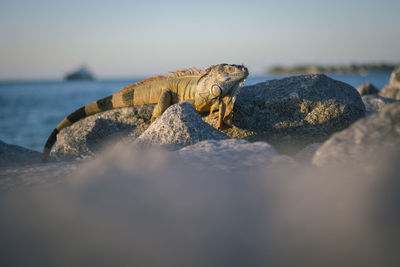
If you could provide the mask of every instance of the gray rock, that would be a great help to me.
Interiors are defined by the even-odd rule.
[[[230,139],[226,140],[209,140],[200,142],[193,145],[182,148],[176,152],[181,159],[187,164],[196,168],[202,169],[205,166],[212,168],[223,170],[246,170],[250,167],[261,166],[268,168],[269,167],[277,166],[277,164],[285,165],[287,167],[296,165],[293,159],[286,156],[280,156],[272,146],[265,142],[257,142],[251,143],[244,140],[234,139]]]
[[[365,114],[365,108],[360,96],[354,88],[344,83],[331,79],[324,75],[303,75],[260,83],[256,85],[244,87],[240,90],[235,107],[234,127],[224,131],[229,137],[245,139],[251,141],[266,141],[272,144],[281,152],[296,152],[308,144],[323,141],[334,132],[343,129]],[[148,106],[128,108],[108,111],[88,117],[61,131],[54,151],[59,155],[83,156],[87,155],[92,156],[110,140],[121,139],[131,142],[145,131],[148,126],[141,126],[143,122],[149,121],[154,106]],[[185,104],[190,115],[174,115],[169,118],[165,117],[149,129],[149,131],[138,139],[138,143],[147,143],[164,145],[174,149],[206,139],[216,139],[227,138],[219,132],[197,121],[198,115],[189,104]],[[204,117],[203,120],[216,127],[217,113],[211,119]]]
[[[208,124],[202,121],[201,117],[191,104],[187,102],[183,102],[171,106],[158,118],[151,124],[149,128],[138,137],[134,142],[141,145],[146,144],[159,145],[171,149],[178,149],[182,147],[196,143],[200,141],[212,139],[219,140],[230,138],[223,133],[217,130]]]
[[[36,151],[24,148],[16,145],[8,144],[0,140],[0,167],[20,166],[30,164],[37,163],[41,162],[41,153]]]
[[[379,94],[379,95],[387,98],[391,98],[395,99],[400,100],[400,67],[399,65],[392,73],[390,79],[389,84],[384,87]]]
[[[42,187],[51,186],[65,182],[70,182],[69,177],[73,172],[77,170],[81,163],[78,161],[70,161],[68,162],[55,162],[41,163],[23,166],[9,166],[5,168],[0,168],[0,191],[20,190],[26,188]],[[41,160],[39,156],[37,160]]]
[[[366,116],[369,116],[376,112],[378,112],[382,110],[385,105],[397,102],[397,100],[391,98],[387,98],[377,95],[366,95],[361,97],[364,103],[366,110]]]
[[[381,96],[386,98],[390,98],[398,100],[400,100],[400,87],[393,87],[390,85],[388,85],[384,87],[379,94]]]
[[[278,80],[272,80],[241,88],[235,104],[234,123],[235,127],[224,131],[229,136],[233,138],[244,138],[251,141],[262,140],[274,145],[279,151],[287,153],[299,151],[308,144],[326,140],[331,134],[347,127],[360,118],[365,117],[365,108],[360,95],[355,88],[345,83],[334,80],[324,75],[317,74],[315,75],[306,75],[294,76]],[[204,120],[215,126],[217,120],[215,115],[211,120],[205,116]]]
[[[120,139],[126,136],[137,137],[147,129],[148,125],[142,124],[150,119],[154,106],[148,105],[143,106],[125,108],[112,110],[96,114],[83,119],[64,129],[58,134],[56,146],[53,150],[58,156],[64,158],[70,156],[94,156],[104,145],[113,140]]]
[[[300,151],[299,152],[295,154],[294,159],[300,163],[311,163],[313,157],[315,153],[322,145],[321,143],[315,143],[308,145]]]
[[[391,75],[390,79],[389,84],[394,87],[400,88],[400,66],[399,66],[395,69],[394,69]]]
[[[368,95],[375,95],[379,93],[379,90],[373,85],[369,82],[367,82],[361,85],[361,86],[357,88],[357,90],[361,96]]]
[[[335,134],[320,147],[316,152],[312,161],[314,165],[321,166],[331,164],[352,162],[352,164],[363,161],[373,162],[381,153],[390,154],[398,154],[400,147],[400,103],[394,103],[384,107],[381,111],[358,121],[345,130]]]

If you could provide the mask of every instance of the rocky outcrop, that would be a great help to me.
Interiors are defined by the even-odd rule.
[[[385,105],[393,103],[399,101],[391,98],[387,98],[377,95],[366,95],[361,97],[364,103],[366,110],[366,116],[369,116],[376,112],[378,112],[382,110]]]
[[[41,162],[41,153],[36,151],[24,148],[16,145],[8,144],[0,140],[0,167],[6,167],[19,166]]]
[[[216,140],[228,139],[229,137],[224,134],[203,121],[202,120],[199,114],[189,102],[184,102],[177,104],[170,107],[158,118],[152,123],[148,129],[144,132],[135,140],[135,137],[131,138],[131,134],[127,137],[135,141],[135,143],[143,145],[149,144],[162,146],[171,149],[176,149],[196,143],[200,141],[213,139]]]
[[[361,86],[357,88],[357,90],[361,96],[368,95],[375,95],[379,93],[379,90],[373,85],[369,82],[367,82],[361,85]]]
[[[258,142],[250,143],[244,140],[232,139],[226,140],[211,140],[203,141],[176,151],[177,155],[187,164],[191,165],[195,168],[204,169],[204,165],[211,169],[228,170],[247,170],[252,167],[261,166],[265,168],[276,166],[279,164],[285,165],[288,169],[291,166],[296,166],[295,161],[288,157],[279,155],[273,147],[267,143],[263,142]]]
[[[313,158],[313,165],[322,166],[332,164],[351,162],[355,163],[359,161],[365,161],[372,162],[379,157],[381,153],[389,154],[393,153],[398,155],[400,147],[400,103],[394,103],[384,107],[381,111],[361,120],[358,121],[345,130],[335,134],[320,147],[316,152]]]
[[[57,143],[55,149],[53,150],[58,158],[65,159],[73,158],[79,156],[95,156],[97,152],[110,142],[115,141],[121,141],[127,143],[135,143],[143,145],[159,145],[169,149],[177,149],[203,140],[212,139],[225,139],[229,137],[202,121],[199,115],[190,103],[185,102],[174,105],[165,111],[163,115],[151,124],[145,123],[149,121],[154,107],[150,105],[111,110],[90,116],[75,123],[71,126],[62,130],[57,137]]]
[[[299,75],[277,80],[272,80],[241,88],[235,104],[234,128],[223,131],[232,138],[244,138],[248,140],[263,140],[275,146],[281,152],[292,152],[289,150],[299,150],[309,144],[326,140],[331,134],[347,127],[360,118],[365,117],[365,108],[360,96],[354,87],[342,82],[334,80],[324,75]],[[215,115],[211,120],[205,117],[204,120],[216,125],[217,119]]]
[[[242,88],[237,97],[234,112],[234,127],[223,132],[231,138],[245,139],[249,141],[265,141],[271,144],[281,152],[289,153],[296,152],[309,144],[326,140],[333,132],[341,130],[365,115],[365,108],[360,96],[352,86],[332,79],[324,75],[301,75],[278,80],[273,80]],[[61,131],[58,136],[57,144],[54,150],[58,155],[95,155],[98,150],[111,140],[121,139],[131,142],[142,134],[136,143],[147,144],[157,144],[173,149],[177,149],[206,139],[222,139],[227,137],[218,131],[198,120],[199,116],[189,104],[180,104],[160,120],[156,122],[144,133],[148,126],[142,123],[150,119],[153,107],[149,105],[108,111],[88,117]],[[206,116],[202,119],[215,127],[217,123],[217,111],[211,119]]]
[[[392,73],[390,79],[389,84],[384,87],[379,94],[379,95],[387,98],[391,98],[395,99],[400,100],[400,67],[399,65]]]
[[[149,125],[143,123],[150,119],[154,107],[150,105],[144,105],[144,106],[124,108],[112,110],[96,114],[83,119],[64,129],[58,134],[56,146],[53,150],[56,154],[56,155],[64,157],[67,155],[72,156],[78,156],[87,155],[92,156],[107,143],[113,140],[118,140],[129,135],[132,137],[137,137],[145,131]]]

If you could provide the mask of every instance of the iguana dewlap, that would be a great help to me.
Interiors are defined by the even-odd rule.
[[[231,127],[232,123],[233,107],[239,87],[243,84],[248,74],[247,68],[242,65],[219,64],[210,67],[204,70],[200,70],[193,68],[174,72],[170,72],[167,76],[158,76],[152,77],[137,83],[123,88],[112,95],[86,105],[75,111],[65,118],[58,124],[49,137],[45,145],[43,153],[43,161],[47,161],[52,147],[57,139],[57,135],[62,129],[67,127],[81,119],[94,114],[108,110],[119,108],[149,104],[156,104],[151,119],[151,123],[158,117],[170,106],[179,102],[186,101],[190,102],[199,113],[210,112],[210,116],[214,109],[219,109],[218,128]]]

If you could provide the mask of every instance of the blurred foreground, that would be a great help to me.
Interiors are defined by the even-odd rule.
[[[39,164],[12,170],[2,179],[0,201],[1,252],[0,266],[231,266],[399,266],[398,244],[400,217],[398,206],[400,202],[399,153],[389,154],[381,152],[365,160],[320,168],[304,163],[297,163],[283,155],[250,167],[244,159],[256,158],[256,154],[240,154],[246,157],[230,157],[220,154],[217,163],[212,157],[215,149],[203,153],[201,159],[171,152],[153,150],[147,151],[127,146],[119,146],[107,150],[95,159],[83,162]],[[72,175],[66,173],[75,168]],[[222,168],[228,165],[235,167]]]

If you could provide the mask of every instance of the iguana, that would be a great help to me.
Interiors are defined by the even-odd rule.
[[[49,137],[45,145],[42,157],[43,161],[47,161],[52,147],[56,141],[57,135],[62,129],[67,127],[81,119],[94,114],[108,110],[119,108],[149,104],[156,104],[150,122],[152,122],[164,112],[167,108],[173,104],[184,101],[190,102],[199,113],[210,112],[210,117],[215,109],[219,108],[218,129],[221,129],[232,126],[233,107],[238,89],[244,82],[248,74],[247,68],[242,65],[224,64],[219,64],[210,67],[204,70],[193,68],[171,72],[166,76],[155,76],[136,83],[123,88],[119,91],[109,96],[86,105],[78,109],[65,118],[58,124]]]

